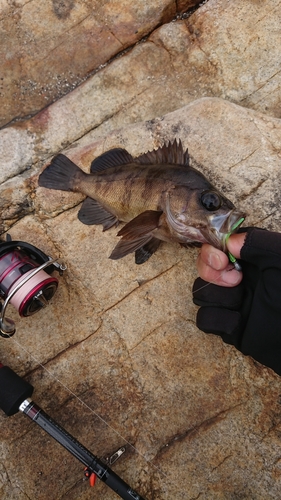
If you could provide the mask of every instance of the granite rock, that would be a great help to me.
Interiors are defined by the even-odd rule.
[[[281,120],[280,111],[279,2],[208,0],[190,15],[185,10],[199,4],[195,0],[128,2],[121,12],[118,2],[45,2],[3,1],[0,6],[4,60],[2,123],[40,111],[36,116],[0,130],[1,167],[0,180],[1,233],[9,232],[13,239],[28,241],[68,265],[50,305],[32,317],[20,318],[10,305],[8,315],[16,321],[17,332],[11,340],[1,340],[1,360],[34,385],[34,400],[97,456],[108,457],[120,446],[126,445],[126,453],[112,468],[148,500],[235,499],[261,500],[280,497],[280,427],[281,423],[280,376],[211,335],[205,335],[194,326],[197,308],[193,305],[191,290],[196,275],[197,250],[164,243],[145,265],[136,266],[132,254],[116,262],[107,258],[118,240],[114,229],[102,233],[102,227],[82,225],[76,217],[83,195],[37,188],[38,175],[55,153],[62,151],[88,173],[92,159],[113,147],[123,147],[136,156],[179,137],[190,152],[192,165],[202,171],[236,206],[247,212],[247,224],[280,231]],[[100,481],[92,491],[83,480],[83,466],[22,415],[6,418],[1,412],[0,477],[0,498],[27,500],[86,500],[93,498],[112,500],[118,497]],[[83,81],[81,85],[42,111],[46,105]]]
[[[50,305],[32,317],[20,319],[11,311],[18,329],[12,340],[2,341],[2,361],[26,377],[35,387],[34,399],[70,432],[98,456],[109,456],[120,446],[127,445],[127,452],[114,466],[114,470],[148,500],[206,498],[227,500],[235,497],[257,499],[278,497],[280,486],[280,378],[270,370],[225,344],[219,338],[197,331],[195,324],[196,307],[192,303],[191,287],[196,275],[196,249],[185,249],[175,244],[163,244],[145,265],[136,266],[132,254],[116,262],[107,258],[117,239],[115,229],[103,233],[100,227],[82,225],[76,217],[81,199],[73,194],[37,188],[33,174],[33,210],[10,228],[12,237],[33,243],[49,254],[63,259],[69,268],[59,280],[59,288]],[[279,206],[281,121],[217,98],[203,98],[165,116],[113,131],[102,139],[92,140],[91,133],[75,143],[65,153],[87,171],[91,159],[111,148],[122,146],[135,156],[174,138],[179,136],[190,153],[192,163],[241,208],[248,212],[247,222],[272,229],[279,229],[281,215]],[[73,458],[46,435],[19,415],[6,420],[1,414],[2,433],[1,462],[3,467],[1,494],[8,498],[50,499],[87,500],[93,494],[82,480],[82,469]],[[111,500],[117,496],[101,482],[94,488],[96,497]],[[48,449],[48,461],[42,454],[42,449]]]
[[[28,2],[17,0],[12,2],[4,0],[0,5],[0,40],[1,78],[0,82],[1,116],[0,126],[6,124],[16,118],[21,118],[35,113],[74,88],[91,74],[107,63],[112,58],[137,42],[161,24],[171,20],[178,13],[175,0],[139,1],[123,0],[121,8],[119,1],[97,0],[88,1],[78,0],[54,0],[47,2],[42,0]],[[200,2],[192,0],[180,0],[178,12],[182,12]]]
[[[222,0],[209,0],[186,19],[181,19],[165,24],[152,32],[146,41],[137,45],[91,76],[77,88],[29,120],[0,132],[4,157],[10,158],[12,150],[16,165],[20,162],[21,169],[29,168],[31,157],[34,164],[41,162],[91,131],[96,138],[105,136],[113,129],[166,114],[201,97],[220,97],[278,118],[280,114],[280,72],[279,43],[280,19],[275,14],[279,4],[277,0],[267,3],[239,0],[233,3]],[[15,135],[19,135],[19,141],[28,138],[24,147],[25,154],[21,155],[15,147]],[[5,92],[2,110],[8,101],[8,93]],[[34,99],[38,97],[38,91],[33,90]],[[18,106],[18,98],[12,99]],[[26,97],[26,103],[33,101]]]

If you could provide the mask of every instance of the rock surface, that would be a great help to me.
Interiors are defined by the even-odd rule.
[[[47,2],[39,1],[10,3],[2,11],[1,50],[4,63],[1,96],[1,124],[35,113],[79,83],[116,54],[135,43],[161,23],[167,22],[152,34],[146,42],[140,44],[88,79],[85,85],[78,89],[79,99],[76,93],[71,94],[75,102],[75,108],[71,107],[72,98],[66,109],[69,117],[72,113],[71,130],[79,137],[87,130],[115,118],[114,125],[134,120],[141,120],[169,112],[199,97],[210,96],[222,97],[252,108],[280,117],[280,60],[279,55],[280,37],[279,0],[268,2],[238,0],[234,3],[224,0],[210,0],[203,5],[191,16],[181,21],[166,23],[176,14],[200,2],[183,0],[177,6],[170,0],[149,2],[126,0],[121,11],[119,2],[85,2],[79,1]],[[91,106],[85,114],[85,106]]]
[[[8,365],[34,385],[34,400],[98,457],[111,455],[119,446],[127,445],[126,453],[112,468],[148,500],[235,499],[263,500],[279,498],[281,475],[280,461],[281,389],[280,377],[211,335],[205,335],[195,327],[196,308],[192,302],[191,288],[196,275],[196,249],[187,250],[177,245],[163,244],[146,264],[136,267],[132,254],[119,261],[108,260],[108,256],[118,240],[115,229],[103,233],[101,227],[82,225],[77,218],[82,195],[37,188],[38,174],[52,155],[61,150],[87,172],[93,158],[114,147],[124,147],[133,155],[139,155],[177,137],[188,147],[193,162],[235,205],[248,212],[247,223],[280,231],[281,136],[278,37],[281,23],[277,14],[280,2],[209,0],[188,18],[168,23],[156,29],[145,41],[111,62],[70,93],[32,118],[0,131],[1,164],[0,181],[1,232],[8,230],[14,239],[28,241],[54,257],[61,257],[69,268],[59,280],[59,288],[50,305],[32,317],[20,319],[10,305],[8,313],[16,322],[17,332],[11,340],[1,340],[1,362]],[[84,467],[21,414],[7,419],[1,412],[0,498],[12,500],[87,500],[91,498],[110,500],[119,498],[99,480],[93,490],[82,480]],[[12,23],[10,13],[20,12],[17,26],[46,10],[57,19],[48,36],[53,44],[57,33],[61,42],[55,48],[50,42],[47,57],[42,52],[43,36],[50,28],[50,19],[47,15],[32,26],[28,60],[34,71],[37,65],[44,77],[62,56],[68,64],[73,32],[86,37],[97,17],[87,14],[93,2],[27,2],[1,3],[3,23]],[[174,14],[199,2],[153,2],[146,2],[126,4],[131,24],[123,24],[117,2],[96,2],[100,9],[107,9],[108,24],[101,22],[101,30],[111,29],[113,44],[106,58],[133,43],[164,20],[167,12]],[[35,88],[25,97],[25,109],[17,96],[13,105],[22,116],[41,107],[42,97]],[[12,62],[9,82],[18,81],[18,64]],[[70,87],[78,82],[65,69],[64,76]],[[56,87],[47,99],[60,95]],[[4,109],[11,109],[7,92]],[[90,58],[85,57],[84,78]],[[21,70],[28,67],[23,58]]]
[[[117,239],[114,229],[103,233],[100,227],[82,225],[76,217],[81,196],[37,188],[34,201],[35,213],[24,217],[9,230],[12,237],[33,243],[51,255],[63,258],[68,267],[51,305],[33,317],[17,320],[17,332],[13,340],[3,342],[2,358],[21,374],[27,373],[35,389],[34,399],[98,456],[112,453],[118,447],[127,443],[127,453],[113,469],[148,499],[233,498],[238,495],[243,498],[277,498],[280,487],[280,378],[271,371],[241,354],[215,337],[202,334],[194,325],[196,309],[192,303],[191,286],[196,275],[195,262],[197,250],[187,250],[175,245],[164,244],[144,266],[136,266],[132,254],[116,262],[107,258]],[[126,147],[134,156],[154,147],[166,140],[180,137],[192,156],[192,162],[241,208],[249,211],[248,223],[279,229],[281,215],[279,207],[281,124],[278,120],[218,99],[205,98],[163,117],[114,131],[102,139],[91,141],[91,134],[73,145],[66,153],[86,170],[92,158],[113,147]],[[81,469],[77,463],[39,430],[18,415],[8,421],[2,416],[2,455],[4,464],[2,498],[87,499],[91,494],[81,480]],[[116,495],[101,483],[95,489],[97,498],[113,499]],[[49,461],[42,457],[43,448],[48,448]],[[32,448],[32,456],[25,456],[25,450]]]
[[[47,2],[43,0],[30,1],[18,0],[14,1],[4,0],[0,5],[0,57],[2,69],[0,92],[1,101],[1,117],[0,126],[16,118],[24,117],[33,114],[68,92],[110,59],[144,37],[160,24],[170,21],[179,13],[199,3],[195,0],[180,0],[178,7],[174,0],[158,0],[154,1],[134,0],[122,0],[121,6],[119,1],[97,0],[88,1],[80,0],[54,0]]]

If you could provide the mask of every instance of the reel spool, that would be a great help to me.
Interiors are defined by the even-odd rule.
[[[37,248],[30,244],[20,241],[12,241],[8,234],[6,242],[0,243],[0,298],[3,302],[1,307],[0,322],[0,335],[7,339],[15,333],[15,323],[10,319],[5,317],[6,308],[9,302],[15,307],[21,317],[26,317],[34,314],[41,309],[46,306],[56,291],[58,284],[58,279],[50,275],[55,270],[62,274],[66,267],[57,260],[53,259]]]

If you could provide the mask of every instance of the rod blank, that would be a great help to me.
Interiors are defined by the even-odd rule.
[[[0,363],[0,408],[9,416],[21,411],[40,426],[44,430],[72,454],[76,458],[85,465],[90,472],[94,474],[121,497],[125,500],[145,500],[113,471],[99,459],[88,450],[37,405],[29,399],[33,392],[33,386],[24,380],[8,367],[4,366]]]

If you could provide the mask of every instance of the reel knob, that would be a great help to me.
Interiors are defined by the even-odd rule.
[[[10,337],[14,334],[16,330],[14,321],[9,318],[5,317],[7,318],[0,318],[0,328],[1,336],[5,338],[9,338]]]

